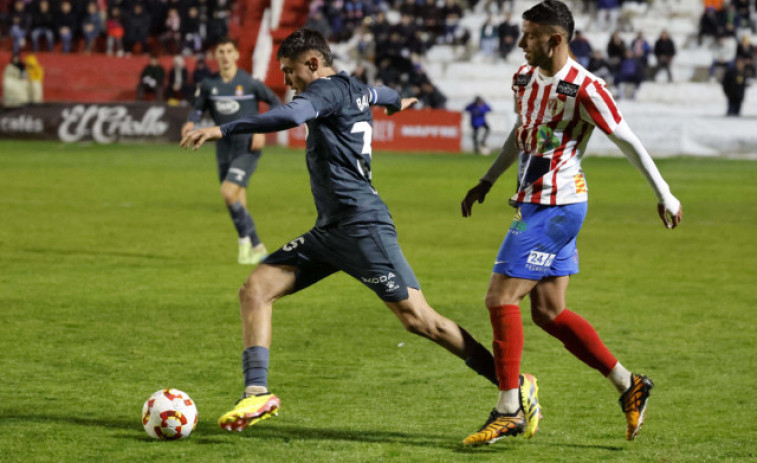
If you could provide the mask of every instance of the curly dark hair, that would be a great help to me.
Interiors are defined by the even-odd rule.
[[[557,26],[562,28],[568,35],[568,42],[572,41],[575,25],[574,20],[571,12],[565,3],[559,0],[545,0],[522,13],[522,19],[544,26]]]
[[[317,50],[323,57],[324,64],[329,67],[333,65],[333,56],[327,41],[321,33],[312,29],[302,28],[289,35],[281,44],[277,53],[277,59],[285,58],[293,60],[300,56],[303,53],[310,50]]]

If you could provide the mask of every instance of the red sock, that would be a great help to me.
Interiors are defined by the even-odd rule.
[[[597,370],[605,376],[609,374],[618,361],[605,346],[590,323],[577,314],[565,308],[550,324],[543,327],[544,330],[561,341],[566,349],[579,359],[589,366]]]
[[[524,341],[523,334],[523,328],[519,305],[503,305],[489,308],[491,322],[494,336],[493,349],[496,371],[499,384],[499,391],[519,388],[519,372]]]

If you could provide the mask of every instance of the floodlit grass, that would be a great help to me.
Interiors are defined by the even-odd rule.
[[[680,229],[666,231],[657,218],[654,196],[642,177],[624,159],[590,158],[583,162],[591,192],[589,215],[579,238],[582,272],[572,280],[568,305],[593,323],[611,350],[631,369],[648,374],[656,382],[644,431],[634,443],[624,442],[624,420],[610,384],[565,352],[559,343],[534,326],[524,309],[526,341],[522,368],[539,377],[545,418],[534,440],[510,439],[485,448],[463,449],[459,442],[483,423],[496,398],[496,389],[438,346],[407,333],[371,291],[345,275],[336,275],[275,305],[270,386],[283,401],[281,415],[236,435],[220,431],[215,420],[237,400],[242,388],[237,290],[250,270],[236,264],[236,236],[218,192],[212,148],[189,154],[173,146],[102,146],[0,142],[0,461],[262,461],[291,462],[378,461],[615,462],[753,461],[757,457],[754,388],[757,383],[755,289],[757,281],[757,163],[708,159],[670,159],[657,163],[686,209]],[[393,213],[403,249],[432,305],[489,345],[492,336],[483,298],[495,253],[514,213],[505,202],[515,182],[508,172],[469,219],[460,218],[459,202],[492,160],[463,156],[378,154],[374,156],[374,183]],[[252,181],[249,202],[263,239],[271,251],[309,229],[316,219],[302,153],[284,149],[268,148]],[[154,390],[174,386],[189,393],[197,403],[201,422],[190,440],[177,442],[151,441],[139,422],[142,403]]]

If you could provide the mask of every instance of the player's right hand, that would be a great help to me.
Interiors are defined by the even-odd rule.
[[[662,203],[658,204],[658,213],[667,229],[673,229],[681,222],[683,213],[680,201],[671,195]]]
[[[461,204],[461,209],[463,217],[469,217],[472,213],[472,207],[475,202],[482,203],[492,186],[492,184],[485,180],[480,180],[479,184],[468,191]]]
[[[224,137],[219,126],[204,128],[192,131],[182,137],[180,144],[181,147],[186,149],[191,148],[195,150],[199,149],[206,141],[219,139]]]
[[[190,132],[194,129],[194,123],[192,122],[187,122],[182,126],[181,130],[181,134],[182,138],[184,137]]]

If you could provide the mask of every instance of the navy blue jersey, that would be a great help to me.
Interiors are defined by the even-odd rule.
[[[258,80],[253,78],[245,71],[238,69],[233,78],[225,83],[218,72],[203,80],[195,95],[194,111],[190,116],[191,121],[198,122],[204,111],[208,110],[215,123],[219,125],[244,117],[256,116],[259,112],[259,102],[263,101],[274,107],[281,105],[277,96],[264,84]]]
[[[342,219],[349,215],[366,211],[387,211],[387,207],[371,184],[371,154],[372,120],[370,104],[376,101],[375,92],[360,81],[342,72],[313,82],[294,99],[307,99],[316,110],[316,118],[307,121],[308,130],[306,155],[312,192],[318,213],[317,226],[326,226]]]

